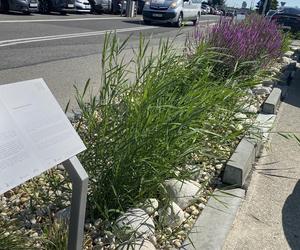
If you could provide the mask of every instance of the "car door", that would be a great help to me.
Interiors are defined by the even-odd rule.
[[[192,9],[192,1],[190,0],[184,0],[183,3],[183,16],[184,20],[191,20],[192,14],[191,15]]]
[[[198,13],[200,13],[201,16],[201,0],[191,0],[192,4],[191,2],[192,9],[191,7],[191,18],[192,20],[196,20],[197,18]]]

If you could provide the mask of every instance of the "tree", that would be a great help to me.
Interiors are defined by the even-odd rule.
[[[247,2],[245,1],[243,1],[242,6],[243,9],[246,9],[247,7]]]
[[[278,5],[278,1],[276,0],[261,0],[257,3],[256,7],[256,11],[260,14],[266,14],[261,12],[263,12],[263,9],[265,1],[269,1],[267,2],[266,11],[267,12],[271,9],[277,9]]]

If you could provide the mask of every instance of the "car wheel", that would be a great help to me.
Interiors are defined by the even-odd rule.
[[[193,25],[195,26],[199,24],[200,19],[200,15],[198,12],[196,20],[193,21]]]
[[[40,0],[38,3],[38,11],[42,14],[48,14],[50,11],[49,2],[46,0]]]
[[[147,20],[145,20],[143,21],[145,25],[151,25],[151,21]]]
[[[176,27],[181,27],[183,24],[183,15],[181,12],[176,23],[175,24]]]

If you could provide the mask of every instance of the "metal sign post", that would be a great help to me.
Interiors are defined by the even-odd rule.
[[[84,225],[87,195],[88,187],[88,176],[77,157],[76,156],[67,160],[62,163],[69,175],[72,181],[72,195],[71,210],[69,226],[68,250],[82,250],[83,248]]]
[[[68,244],[68,250],[82,250],[86,204],[88,187],[88,176],[84,169],[75,155],[87,149],[81,139],[59,105],[46,84],[43,79],[35,79],[16,83],[0,85],[0,133],[1,137],[0,144],[1,151],[0,158],[0,194],[4,193],[9,190],[42,173],[61,163],[67,171],[72,181],[72,196]]]

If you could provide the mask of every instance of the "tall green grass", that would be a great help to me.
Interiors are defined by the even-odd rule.
[[[168,40],[161,42],[156,55],[149,49],[149,42],[141,37],[139,49],[135,50],[129,64],[126,64],[124,55],[127,41],[120,43],[114,33],[106,36],[102,57],[102,88],[97,95],[88,96],[88,82],[83,93],[77,92],[77,101],[84,116],[78,125],[78,130],[88,149],[81,155],[81,159],[91,178],[88,207],[91,216],[113,218],[119,213],[149,197],[157,197],[164,200],[165,195],[163,183],[167,178],[175,178],[186,179],[191,175],[182,168],[186,163],[200,164],[204,162],[216,163],[228,158],[228,154],[246,128],[240,130],[234,128],[240,121],[234,118],[234,114],[238,112],[242,104],[241,100],[245,95],[245,87],[253,84],[253,80],[242,84],[237,84],[238,78],[233,76],[228,79],[214,78],[214,51],[198,51],[197,56],[188,58],[174,49],[173,42]]]

